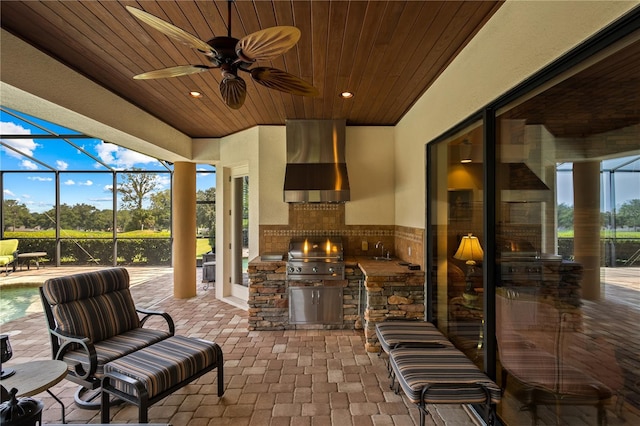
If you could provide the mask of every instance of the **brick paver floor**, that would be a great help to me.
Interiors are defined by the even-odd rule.
[[[216,372],[209,373],[151,407],[149,411],[149,423],[170,423],[174,426],[225,425],[314,426],[329,425],[342,426],[355,425],[398,426],[418,424],[418,410],[389,389],[389,381],[383,360],[365,351],[362,333],[353,330],[251,331],[247,330],[247,312],[217,300],[211,287],[206,291],[199,285],[196,298],[177,300],[172,295],[173,276],[171,269],[154,271],[142,282],[131,267],[133,285],[131,290],[137,306],[169,312],[176,323],[176,334],[207,339],[220,344],[225,357],[225,394],[221,399],[216,396]],[[9,334],[15,356],[5,365],[52,357],[43,314],[38,312],[2,325],[2,333]],[[51,389],[66,405],[66,420],[72,424],[99,423],[99,411],[80,409],[72,402],[77,385],[65,380]],[[473,421],[462,406],[432,406],[427,425],[472,425]],[[61,419],[60,407],[46,392],[36,396],[45,403],[43,423],[59,423]],[[111,408],[112,423],[137,423],[137,409],[129,404]],[[46,268],[50,274],[58,268]]]

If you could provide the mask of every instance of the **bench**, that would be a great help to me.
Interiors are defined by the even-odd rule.
[[[390,350],[400,347],[453,347],[452,343],[432,324],[428,322],[419,320],[398,320],[393,319],[377,323],[375,329],[377,338],[380,345],[380,349],[378,357],[385,353],[389,356]],[[387,361],[387,367],[391,377],[392,374],[391,365]]]
[[[101,422],[107,424],[111,421],[109,411],[111,403],[110,395],[138,406],[139,416],[139,423],[146,423],[148,419],[148,408],[180,388],[217,367],[218,396],[222,397],[224,393],[223,362],[223,355],[219,346],[215,343],[199,339],[180,336],[174,336],[107,363],[104,367],[104,376],[102,380]]]
[[[486,418],[491,425],[495,420],[495,406],[501,399],[501,389],[459,350],[453,347],[431,348],[407,347],[399,347],[390,351],[389,360],[393,374],[391,387],[398,393],[401,388],[410,401],[418,406],[420,413],[420,426],[425,426],[425,415],[429,413],[426,408],[426,404],[484,404]]]
[[[223,358],[220,349],[216,344],[174,335],[174,323],[169,314],[136,308],[129,287],[129,274],[125,268],[117,267],[49,279],[39,290],[51,339],[53,359],[65,361],[69,367],[66,378],[80,385],[75,397],[76,404],[82,408],[99,409],[103,403],[98,398],[103,385],[103,378],[109,373],[110,379],[104,383],[110,384],[122,375],[126,373],[125,367],[130,367],[132,376],[143,382],[145,378],[136,376],[136,359],[154,357],[167,368],[147,375],[155,381],[162,375],[169,375],[171,379],[164,379],[159,388],[147,387],[153,383],[147,382],[144,390],[149,396],[145,400],[139,393],[135,403],[146,410],[149,404],[153,404],[157,395],[169,393],[214,368],[218,367],[218,394],[222,393],[222,383]],[[158,328],[151,328],[144,325],[152,318],[161,318]],[[181,344],[180,350],[176,350],[176,342]]]
[[[376,324],[376,335],[381,346],[380,355],[384,352],[388,354],[388,366],[392,380],[391,387],[397,393],[402,390],[411,402],[418,406],[420,414],[420,426],[425,426],[426,404],[484,404],[486,417],[491,425],[495,419],[495,406],[501,399],[501,389],[458,349],[431,323],[422,321],[384,321]]]

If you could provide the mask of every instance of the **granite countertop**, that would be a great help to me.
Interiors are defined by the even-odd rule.
[[[403,261],[397,258],[393,258],[389,261],[385,260],[376,260],[367,256],[347,256],[345,259],[345,265],[358,266],[366,276],[397,276],[402,275],[409,276],[424,275],[423,269],[417,270],[410,270],[407,264],[399,264]],[[273,263],[284,265],[287,260],[263,260],[261,256],[258,256],[249,262],[250,265],[255,265]]]
[[[407,263],[397,258],[393,258],[389,261],[385,260],[375,260],[370,257],[361,256],[357,257],[351,257],[344,260],[348,263],[351,262],[357,264],[366,276],[379,276],[418,275],[424,275],[424,270],[410,270]]]

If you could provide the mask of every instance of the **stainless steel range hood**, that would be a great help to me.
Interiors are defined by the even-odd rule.
[[[346,202],[350,200],[350,190],[345,157],[345,120],[286,120],[287,161],[284,185],[284,202],[295,203],[313,202],[324,203]]]

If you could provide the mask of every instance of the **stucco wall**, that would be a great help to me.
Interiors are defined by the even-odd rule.
[[[346,140],[345,145],[352,200],[346,204],[345,213],[346,224],[371,225],[394,225],[394,162],[393,137],[394,131],[392,127],[347,127],[346,132]],[[283,201],[283,187],[286,162],[286,126],[260,126],[222,139],[218,167],[228,167],[232,164],[245,161],[250,167],[250,190],[252,194],[260,194],[256,200],[259,211],[258,224],[271,225],[288,225],[289,205]]]
[[[511,0],[506,2],[399,123],[395,129],[395,225],[423,228],[425,221],[424,213],[425,199],[425,144],[492,101],[596,33],[639,4],[639,1],[529,1]]]
[[[221,161],[216,164],[217,170],[217,189],[223,188],[223,207],[216,209],[217,213],[216,219],[218,224],[228,223],[229,217],[231,187],[227,178],[248,174],[249,178],[249,236],[249,257],[252,258],[258,255],[258,243],[257,238],[251,238],[258,235],[258,226],[260,222],[259,195],[260,191],[259,156],[260,128],[255,127],[224,138],[220,139],[220,157]],[[223,246],[228,248],[231,241],[226,229]],[[221,200],[217,197],[216,202],[217,206]]]
[[[259,148],[259,181],[258,181],[260,197],[259,203],[260,213],[260,224],[285,225],[288,223],[288,205],[283,202],[283,188],[286,160],[286,130],[285,126],[261,126],[259,134],[260,135]]]
[[[395,209],[394,184],[394,127],[381,127],[346,127],[346,154],[351,192],[351,201],[345,205],[345,224],[350,225],[393,225]]]

